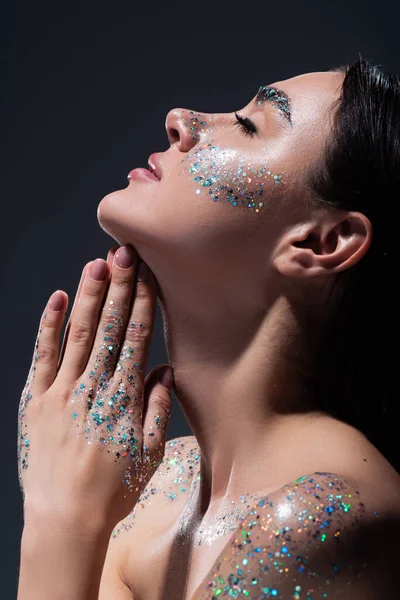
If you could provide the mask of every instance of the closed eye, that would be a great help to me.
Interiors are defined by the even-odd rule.
[[[254,136],[258,131],[257,127],[251,119],[247,117],[245,118],[242,117],[235,112],[236,121],[235,119],[234,124],[234,125],[239,127],[245,134],[245,135]]]

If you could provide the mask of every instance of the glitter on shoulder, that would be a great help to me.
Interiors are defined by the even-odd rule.
[[[185,501],[192,484],[196,484],[200,477],[200,451],[195,436],[182,436],[166,442],[164,456],[158,468],[139,497],[134,508],[129,515],[117,524],[112,533],[113,538],[119,536],[123,530],[128,531],[134,526],[137,515],[150,506],[157,503],[157,508],[162,509],[172,502]]]
[[[257,501],[244,519],[234,532],[192,600],[213,600],[224,597],[263,599],[276,598],[298,600],[313,600],[330,597],[353,598],[352,592],[342,597],[343,590],[360,592],[358,586],[368,584],[369,554],[362,551],[365,546],[365,523],[371,524],[379,518],[378,512],[365,505],[361,494],[354,482],[333,473],[316,472],[302,477]]]

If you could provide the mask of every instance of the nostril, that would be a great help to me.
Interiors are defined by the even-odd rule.
[[[178,130],[173,128],[170,128],[170,132],[169,130],[170,136],[173,142],[175,142],[179,141],[180,137]]]

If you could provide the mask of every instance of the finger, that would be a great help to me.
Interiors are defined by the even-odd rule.
[[[90,379],[92,388],[99,384],[99,392],[107,390],[108,382],[113,376],[125,334],[125,330],[131,308],[133,291],[135,286],[135,273],[137,262],[137,253],[131,245],[119,248],[115,255],[113,263],[110,283],[102,311],[93,346],[87,364],[86,370],[83,376],[86,380]]]
[[[71,320],[73,316],[75,307],[79,300],[81,292],[83,282],[91,265],[93,261],[86,264],[82,272],[80,281],[78,287],[77,293],[75,297],[74,303],[66,326],[61,349],[60,356],[58,363],[58,370],[59,370],[64,356],[66,344],[67,342],[70,328]],[[115,253],[119,246],[114,246],[108,251],[107,258],[107,262],[111,270],[113,259]]]
[[[173,383],[173,372],[170,366],[158,367],[151,374],[150,378],[146,378],[145,398],[147,409],[144,419],[143,426],[143,459],[158,464],[161,460],[164,454],[166,435],[171,409],[171,390]]]
[[[119,246],[114,246],[108,251],[107,255],[107,259],[106,259],[109,266],[109,271],[111,272],[115,253],[118,249]],[[79,285],[78,294],[78,302],[79,300],[80,293],[82,286],[83,278],[81,278],[80,287]],[[90,268],[93,261],[91,261],[88,265],[87,269],[91,269]],[[70,327],[70,320],[69,318],[68,325],[68,330]],[[87,275],[87,270],[86,273]],[[109,284],[109,279],[108,282]]]
[[[63,290],[57,290],[50,298],[46,308],[41,319],[35,354],[33,360],[34,366],[33,371],[31,391],[32,395],[41,394],[45,392],[52,384],[56,376],[61,331],[68,303],[68,296]]]
[[[133,413],[135,420],[142,422],[143,416],[143,408],[144,374],[146,369],[153,330],[156,306],[156,279],[145,263],[141,262],[138,269],[135,294],[131,312],[114,377],[116,383],[128,391],[130,409]]]
[[[119,247],[120,246],[113,246],[108,252],[107,257],[107,261],[109,265],[111,271],[115,254]]]
[[[21,396],[22,399],[26,399],[26,395],[30,396],[32,389],[32,385],[33,377],[36,367],[36,362],[38,354],[38,346],[39,338],[41,331],[41,327],[39,324],[39,329],[36,338],[34,348],[32,359],[27,378]],[[41,322],[43,318],[43,314],[41,320]],[[22,401],[20,405],[22,405]]]
[[[65,328],[62,344],[59,358],[57,367],[57,371],[59,370],[62,363],[64,357],[65,349],[68,339],[70,327],[71,320],[73,316],[75,307],[79,301],[81,290],[87,273],[90,268],[93,261],[91,261],[85,265],[83,269],[77,291],[71,311],[70,315]]]
[[[109,276],[108,262],[100,258],[93,261],[82,284],[82,288],[79,300],[76,304],[74,314],[71,318],[71,323],[63,360],[58,373],[59,381],[63,380],[63,385],[68,385],[75,381],[81,376],[87,365],[87,361],[91,350],[97,327],[99,316],[108,284]]]

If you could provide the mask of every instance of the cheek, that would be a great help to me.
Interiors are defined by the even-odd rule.
[[[197,147],[182,160],[179,175],[187,180],[190,188],[188,199],[195,197],[214,203],[229,205],[233,207],[240,207],[255,213],[261,212],[276,187],[284,183],[289,174],[281,173],[276,173],[268,166],[267,162],[263,163],[261,157],[257,155],[257,161],[235,149],[224,148],[210,142]]]
[[[242,149],[219,146],[211,141],[192,148],[179,163],[172,166],[159,184],[131,182],[126,189],[113,192],[104,197],[98,208],[98,220],[103,229],[120,243],[133,242],[140,254],[147,256],[149,249],[167,263],[175,264],[182,269],[193,269],[194,264],[204,278],[211,263],[215,272],[226,272],[227,263],[234,265],[238,261],[248,259],[265,239],[265,224],[271,224],[271,211],[267,209],[274,203],[274,194],[286,181],[287,174],[276,172],[271,168],[268,152],[264,150],[266,160],[263,164],[261,149],[251,153]],[[256,214],[258,218],[249,220],[242,217]]]

